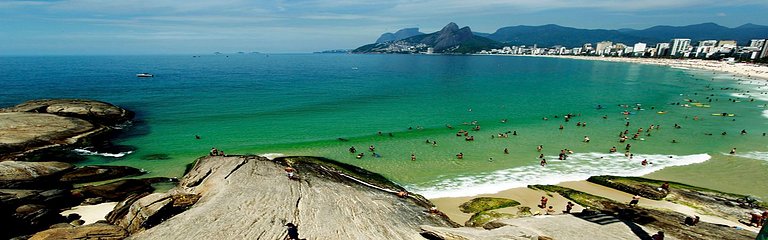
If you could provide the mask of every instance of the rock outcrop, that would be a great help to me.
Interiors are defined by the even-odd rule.
[[[78,205],[82,202],[97,202],[107,200],[119,201],[129,194],[153,191],[150,180],[134,180],[124,183],[120,182],[97,186],[89,186],[73,191],[72,183],[80,183],[105,180],[141,173],[138,169],[126,167],[84,167],[76,169],[71,163],[58,162],[70,158],[72,146],[94,144],[101,146],[111,146],[108,142],[109,133],[119,128],[119,124],[129,121],[134,116],[132,112],[104,102],[85,100],[60,99],[29,101],[13,107],[0,109],[0,220],[3,224],[0,239],[6,239],[33,233],[64,222],[79,224],[78,220],[72,221],[61,216],[59,212],[63,209]],[[69,235],[61,235],[61,238],[76,238],[82,236],[90,236],[110,238],[110,234],[83,234],[82,231],[102,231],[94,227],[78,228],[67,230]]]
[[[119,227],[104,223],[96,223],[82,226],[65,226],[54,228],[39,232],[33,235],[29,240],[59,239],[89,239],[112,240],[124,239],[127,235],[126,231]]]
[[[0,152],[5,153],[0,156],[0,160],[14,159],[24,153],[52,147],[63,146],[76,143],[84,139],[107,131],[115,125],[128,121],[134,116],[133,112],[118,107],[108,103],[89,100],[62,99],[54,100],[37,100],[29,101],[13,107],[0,109]]]
[[[68,163],[58,162],[31,162],[9,161],[0,162],[0,188],[49,188],[53,185],[56,186],[60,176],[69,170],[74,169],[74,165]]]
[[[254,156],[242,156],[222,157],[202,157],[182,180],[180,186],[164,194],[152,194],[135,201],[126,215],[114,222],[121,226],[130,226],[129,231],[139,231],[130,237],[137,239],[284,239],[287,234],[287,223],[297,225],[300,238],[315,239],[423,239],[419,225],[445,227],[458,226],[440,213],[430,213],[431,203],[416,194],[398,198],[397,193],[404,190],[379,175],[355,167],[325,159],[302,157],[291,157],[272,160]],[[174,217],[157,215],[175,202],[174,195],[199,195],[196,205]],[[150,218],[171,218],[151,228],[146,229],[141,225],[151,225]],[[287,176],[287,171],[294,172],[294,181]]]
[[[126,166],[84,166],[68,172],[61,177],[60,181],[68,183],[83,183],[100,181],[118,178],[122,177],[140,175],[144,173],[139,169]]]
[[[175,179],[158,177],[159,178],[133,179],[125,179],[99,185],[91,186],[86,186],[73,190],[73,195],[74,195],[84,198],[100,198],[109,201],[121,201],[134,194],[149,193],[153,192],[155,190],[151,184],[166,181],[176,181]]]

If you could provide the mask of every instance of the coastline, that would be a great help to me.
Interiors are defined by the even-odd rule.
[[[664,59],[590,56],[546,55],[513,55],[513,56],[558,58],[580,60],[614,62],[655,65],[685,70],[709,71],[734,75],[742,79],[732,79],[736,81],[745,80],[755,80],[768,82],[768,66],[745,63],[730,63],[723,61],[718,61],[694,59]],[[459,205],[472,199],[480,197],[490,197],[509,198],[521,202],[520,206],[530,207],[534,215],[541,210],[538,206],[540,197],[548,194],[544,191],[531,189],[524,187],[504,189],[495,193],[456,197],[440,197],[428,199],[453,220],[460,223],[468,220],[473,215],[459,211]],[[607,197],[618,201],[629,200],[631,195],[621,191],[597,185],[584,180],[577,181],[562,181],[553,185],[561,186],[581,190],[595,195]],[[657,208],[663,208],[690,215],[701,214],[694,209],[686,206],[670,202],[645,199],[643,202],[652,202],[646,206]],[[704,215],[704,221],[747,229],[754,232],[760,231],[759,229],[747,226],[742,223],[728,219]],[[561,215],[567,199],[555,193],[548,197],[552,206],[555,206],[556,215]],[[495,210],[501,213],[515,213],[518,207],[513,207]],[[580,211],[584,208],[578,204],[574,207],[574,211]],[[654,172],[643,174],[642,177],[652,176]],[[768,117],[768,109],[764,112]]]
[[[618,62],[644,64],[664,66],[681,69],[689,69],[711,71],[731,74],[753,80],[759,80],[768,81],[768,66],[745,63],[732,63],[721,61],[694,59],[671,59],[649,58],[610,57],[594,56],[580,56],[558,55],[522,55],[533,57],[544,57],[570,59],[613,62]]]
[[[458,205],[478,197],[488,197],[507,198],[520,202],[519,206],[530,207],[532,215],[546,215],[544,209],[538,207],[540,197],[545,196],[549,199],[548,206],[554,206],[555,213],[551,215],[568,215],[562,212],[566,204],[570,200],[556,193],[547,192],[540,190],[523,187],[519,188],[508,189],[494,194],[485,194],[469,197],[450,197],[429,199],[438,209],[449,217],[455,222],[462,223],[470,219],[472,214],[461,212]],[[733,227],[745,229],[754,232],[759,232],[759,228],[748,226],[741,222],[737,216],[727,219],[717,216],[709,215],[691,207],[665,200],[653,200],[642,197],[639,202],[638,206],[642,207],[667,210],[676,212],[690,216],[696,215],[701,216],[701,221]],[[564,187],[594,195],[607,198],[615,201],[627,203],[631,200],[633,195],[619,190],[603,186],[583,180],[584,181],[573,181],[558,183],[556,186]],[[518,206],[505,208],[496,209],[495,212],[513,214],[517,213]],[[580,212],[586,208],[576,203],[572,212]]]

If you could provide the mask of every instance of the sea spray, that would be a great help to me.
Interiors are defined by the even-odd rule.
[[[408,189],[430,198],[472,196],[482,194],[496,193],[505,189],[524,187],[531,184],[555,184],[567,181],[585,180],[591,176],[602,175],[633,176],[640,176],[672,166],[681,166],[705,162],[712,157],[707,154],[701,154],[678,156],[674,155],[638,154],[631,159],[620,153],[609,154],[601,153],[577,153],[569,156],[567,160],[549,160],[545,168],[539,165],[518,167],[496,171],[481,175],[463,176],[457,178],[440,180],[417,185],[408,186]],[[646,167],[641,164],[644,159],[649,163]],[[557,156],[546,156],[547,159],[557,159]]]
[[[74,152],[81,155],[85,155],[87,156],[91,155],[116,158],[121,158],[132,153],[133,153],[133,151],[129,151],[116,153],[105,153],[94,151],[92,151],[86,148],[79,148],[71,150]]]

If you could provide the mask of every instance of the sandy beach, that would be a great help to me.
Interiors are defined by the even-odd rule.
[[[476,196],[468,197],[442,198],[430,199],[438,208],[453,220],[461,224],[467,221],[472,215],[459,211],[459,206],[463,203],[478,197],[495,197],[512,199],[521,203],[521,206],[526,206],[531,208],[531,212],[535,215],[538,213],[544,213],[543,209],[538,207],[540,196],[546,196],[549,200],[548,205],[554,206],[557,215],[562,215],[566,204],[569,200],[556,193],[547,193],[543,191],[535,190],[527,188],[516,188],[506,190],[493,194],[485,194]],[[751,227],[739,222],[737,215],[730,219],[725,219],[720,217],[707,215],[696,210],[690,207],[666,201],[658,201],[645,198],[641,198],[638,205],[642,207],[669,210],[691,216],[696,215],[700,216],[702,221],[747,229],[754,232],[758,232],[759,228]],[[556,185],[573,189],[594,195],[600,196],[620,202],[629,202],[634,195],[585,181],[574,181],[572,182],[564,182]],[[510,207],[501,209],[495,211],[503,213],[517,213],[517,207]],[[574,207],[573,212],[580,212],[584,208],[578,204]]]
[[[648,58],[609,57],[593,56],[579,56],[557,55],[533,55],[535,56],[585,60],[616,62],[621,62],[667,66],[672,68],[691,69],[729,73],[745,78],[759,80],[764,80],[768,81],[768,66],[748,63],[733,63],[725,61],[706,60],[696,59],[670,59]]]
[[[107,202],[99,204],[91,205],[86,205],[78,206],[60,213],[62,216],[66,216],[70,214],[75,213],[81,216],[81,220],[84,220],[84,225],[94,223],[100,220],[105,220],[106,215],[113,210],[117,203],[118,202]]]

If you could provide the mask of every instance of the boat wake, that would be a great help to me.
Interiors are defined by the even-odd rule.
[[[129,151],[116,153],[103,153],[95,151],[89,150],[89,148],[77,148],[79,149],[75,149],[71,150],[73,151],[80,155],[87,155],[85,156],[93,155],[106,157],[121,158],[129,154],[133,153],[133,151]]]
[[[578,153],[570,155],[568,160],[553,160],[545,167],[537,165],[524,166],[496,171],[481,175],[461,176],[450,179],[443,179],[405,187],[428,198],[472,196],[482,194],[489,194],[512,188],[523,187],[533,184],[556,184],[561,182],[585,180],[591,176],[602,175],[633,176],[640,176],[672,166],[681,166],[705,162],[712,157],[707,154],[700,154],[679,156],[675,155],[636,154],[632,160],[619,153],[612,154],[600,153]],[[645,158],[649,163],[646,167],[640,164]],[[546,156],[546,159],[557,159],[557,156]]]

